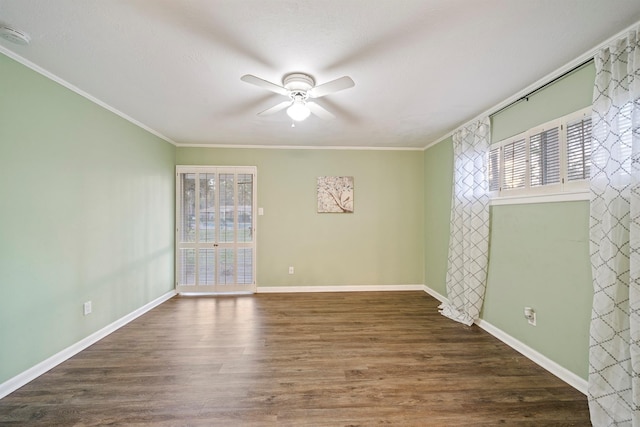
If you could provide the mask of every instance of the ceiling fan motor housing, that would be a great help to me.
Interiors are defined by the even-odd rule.
[[[294,73],[286,75],[283,79],[283,86],[288,90],[292,92],[303,92],[305,93],[315,86],[315,80],[310,76],[305,74],[299,73]]]

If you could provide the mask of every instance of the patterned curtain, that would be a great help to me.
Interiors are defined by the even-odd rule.
[[[640,426],[640,265],[640,44],[639,27],[624,38],[598,52],[595,57],[596,73],[593,108],[593,130],[591,167],[590,244],[594,291],[590,336],[588,397],[593,426]]]
[[[446,283],[448,302],[440,306],[440,312],[447,317],[470,326],[478,318],[484,300],[487,272],[489,236],[489,202],[487,172],[487,154],[489,149],[490,129],[489,117],[459,128],[453,135],[454,151],[454,185],[453,189],[447,278]]]

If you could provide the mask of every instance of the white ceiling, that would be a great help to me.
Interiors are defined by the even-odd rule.
[[[0,38],[0,50],[25,59],[177,144],[381,147],[423,147],[574,60],[640,19],[640,0],[631,0],[125,0],[0,0],[0,22],[30,34],[30,46],[18,46]],[[313,116],[293,128],[284,111],[264,118],[255,114],[286,99],[239,80],[243,74],[252,74],[281,85],[283,75],[295,71],[309,73],[320,84],[348,74],[355,82],[355,87],[316,100],[338,118],[327,122]]]

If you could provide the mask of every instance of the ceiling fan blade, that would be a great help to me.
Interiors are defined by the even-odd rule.
[[[346,89],[353,87],[355,84],[351,78],[347,76],[342,77],[334,80],[315,87],[311,89],[308,93],[309,97],[313,98],[317,98]]]
[[[270,115],[282,110],[286,108],[292,104],[292,101],[284,101],[270,108],[259,113],[257,114],[260,116]]]
[[[255,113],[257,106],[266,105],[273,101],[273,94],[266,91],[259,96],[252,96],[251,98],[241,102],[228,104],[217,113],[224,117],[236,117],[236,116],[248,113]]]
[[[268,69],[273,69],[275,65],[265,52],[248,43],[240,37],[233,22],[224,21],[215,14],[210,13],[211,8],[209,4],[192,2],[190,5],[180,4],[174,0],[156,0],[152,2],[129,2],[127,6],[137,11],[143,19],[154,20],[160,20],[182,32],[200,38],[208,43],[214,43],[220,47],[232,50],[236,53],[261,64]]]
[[[335,114],[333,115],[339,116],[341,121],[345,121],[354,124],[358,124],[362,123],[362,118],[349,109],[342,106],[338,103],[334,101],[329,97],[322,98],[322,105],[327,108]]]
[[[327,120],[335,119],[335,116],[324,108],[318,104],[313,102],[307,102],[306,105],[312,113],[322,119]]]
[[[252,84],[270,91],[286,96],[288,96],[288,90],[283,87],[270,82],[260,78],[253,75],[248,74],[241,77],[242,81]]]

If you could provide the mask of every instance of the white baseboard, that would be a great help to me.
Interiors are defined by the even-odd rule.
[[[499,329],[488,322],[481,319],[475,323],[481,328],[523,355],[556,376],[570,385],[587,396],[587,381],[550,359]]]
[[[436,291],[430,288],[425,285],[423,290],[430,295],[441,302],[442,303],[448,303],[448,299],[447,298]]]
[[[414,285],[372,285],[334,286],[266,286],[264,287],[258,286],[256,292],[259,293],[303,293],[326,292],[367,292],[390,291],[424,291],[424,285],[420,284]]]
[[[0,384],[0,399],[4,397],[108,335],[150,310],[176,295],[175,291],[170,291],[136,310],[36,365],[12,378]],[[484,330],[584,394],[587,395],[587,381],[528,346],[507,334],[486,321],[481,319],[475,323]],[[420,290],[425,292],[442,302],[448,302],[447,298],[425,285],[361,285],[356,286],[294,286],[257,287],[257,293],[324,292],[361,292],[384,291],[409,291]]]
[[[175,291],[170,291],[101,329],[43,361],[23,372],[11,378],[0,385],[0,400],[4,397],[28,383],[68,359],[140,316],[176,295]]]
[[[486,321],[479,318],[475,323],[482,329],[509,346],[565,382],[584,394],[587,395],[587,381],[550,359]],[[424,291],[440,301],[444,303],[448,302],[447,298],[425,285]]]

